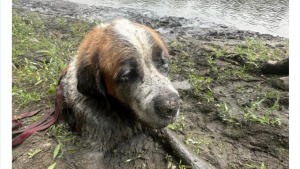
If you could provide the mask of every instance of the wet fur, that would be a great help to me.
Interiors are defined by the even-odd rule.
[[[165,45],[158,35],[152,29],[124,19],[117,19],[109,25],[100,26],[95,28],[89,33],[80,45],[77,55],[72,60],[65,70],[65,77],[62,81],[64,87],[65,107],[65,118],[72,127],[76,124],[80,129],[83,140],[91,144],[91,147],[97,152],[103,153],[135,135],[152,128],[162,128],[175,121],[179,109],[177,101],[179,98],[178,92],[175,90],[166,76],[166,66],[169,62],[169,55]],[[164,100],[170,96],[174,97],[173,103],[168,105],[169,109],[164,109]],[[96,168],[104,164],[91,164],[90,168]],[[170,114],[165,113],[164,110],[175,110]],[[164,112],[158,115],[156,108]],[[101,160],[94,159],[94,163]],[[129,82],[127,78],[131,78]]]

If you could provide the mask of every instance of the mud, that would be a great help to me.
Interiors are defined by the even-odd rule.
[[[270,54],[275,49],[280,51],[281,58],[285,58],[288,54],[287,39],[266,34],[241,30],[214,23],[203,22],[200,18],[190,19],[171,17],[158,17],[147,11],[137,11],[133,9],[86,6],[58,0],[34,0],[28,1],[14,0],[12,9],[37,12],[46,19],[47,32],[60,31],[64,34],[70,34],[69,29],[57,26],[54,21],[56,16],[62,16],[68,18],[67,22],[73,22],[77,19],[99,20],[107,22],[119,16],[147,25],[155,29],[162,37],[166,43],[172,56],[172,62],[169,77],[179,91],[182,100],[181,111],[182,115],[178,119],[178,125],[174,129],[176,136],[191,148],[199,157],[217,168],[260,168],[263,163],[266,168],[282,169],[289,168],[289,93],[273,87],[273,83],[278,76],[263,74],[260,69],[264,59],[250,60],[237,52],[236,47],[250,37],[262,41],[264,46],[268,47]],[[127,141],[105,154],[105,162],[108,168],[167,168],[173,165],[179,167],[180,161],[164,141],[150,133],[137,136]],[[62,157],[53,159],[53,152],[57,144],[56,139],[48,136],[46,131],[34,134],[20,145],[13,148],[13,158],[12,165],[14,169],[25,168],[46,168],[56,162],[56,168],[76,168],[71,159],[79,159],[80,157],[66,151]],[[13,102],[13,115],[32,110],[42,106],[47,105],[47,101],[33,102],[17,112],[18,104]],[[262,124],[258,121],[250,120],[250,115],[254,114],[262,119],[268,110],[270,122]],[[197,93],[194,86],[188,83],[191,74],[204,78],[196,80],[198,84],[202,86]],[[244,64],[252,68],[240,74],[230,73],[243,68]],[[30,159],[27,153],[35,151],[37,148],[42,150]],[[276,119],[280,119],[280,123],[270,123]],[[212,59],[213,63],[209,65],[208,56]],[[30,59],[38,59],[34,55]],[[40,90],[48,90],[42,86]],[[217,49],[221,49],[221,55]],[[49,96],[50,100],[55,98]]]

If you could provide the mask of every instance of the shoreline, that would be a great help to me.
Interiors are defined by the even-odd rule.
[[[289,38],[271,35],[272,34],[264,34],[248,30],[240,30],[234,27],[230,27],[226,25],[210,22],[204,21],[199,18],[187,19],[182,17],[166,16],[161,17],[155,14],[151,11],[143,10],[139,9],[137,10],[130,8],[116,8],[100,6],[91,6],[84,4],[79,4],[71,2],[58,0],[51,1],[45,0],[47,1],[39,0],[31,1],[15,0],[12,7],[15,9],[28,10],[32,12],[38,12],[43,14],[67,17],[75,19],[85,19],[91,22],[95,21],[108,22],[112,21],[115,17],[124,17],[131,20],[148,26],[154,29],[160,33],[166,34],[166,36],[179,32],[185,31],[187,35],[195,37],[196,36],[200,36],[201,39],[208,40],[219,39],[220,37],[225,39],[229,39],[244,40],[245,37],[251,37],[268,40],[276,40],[274,41],[288,40]]]

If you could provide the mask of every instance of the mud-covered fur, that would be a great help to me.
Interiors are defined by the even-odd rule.
[[[102,25],[95,28],[85,37],[78,50],[77,56],[74,57],[69,65],[65,70],[66,74],[62,81],[64,89],[64,98],[70,114],[76,118],[72,125],[77,124],[81,131],[83,138],[91,140],[97,145],[99,152],[103,152],[114,147],[121,142],[146,129],[152,128],[157,129],[162,128],[175,121],[179,111],[179,103],[180,99],[178,93],[173,87],[171,83],[166,76],[168,71],[169,55],[166,46],[157,34],[150,28],[130,21],[122,18],[118,18],[108,25]]]

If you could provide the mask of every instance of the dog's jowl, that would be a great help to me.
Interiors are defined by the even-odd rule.
[[[170,58],[166,46],[158,34],[148,27],[122,18],[119,18],[107,25],[101,25],[95,28],[88,33],[80,45],[77,55],[72,60],[65,70],[65,77],[62,81],[64,88],[64,95],[67,108],[72,111],[72,117],[69,117],[71,126],[76,124],[82,133],[82,137],[95,145],[97,150],[101,154],[119,144],[123,141],[141,132],[145,129],[157,129],[166,127],[169,124],[174,122],[179,112],[179,105],[180,99],[178,93],[173,87],[167,76]]]

